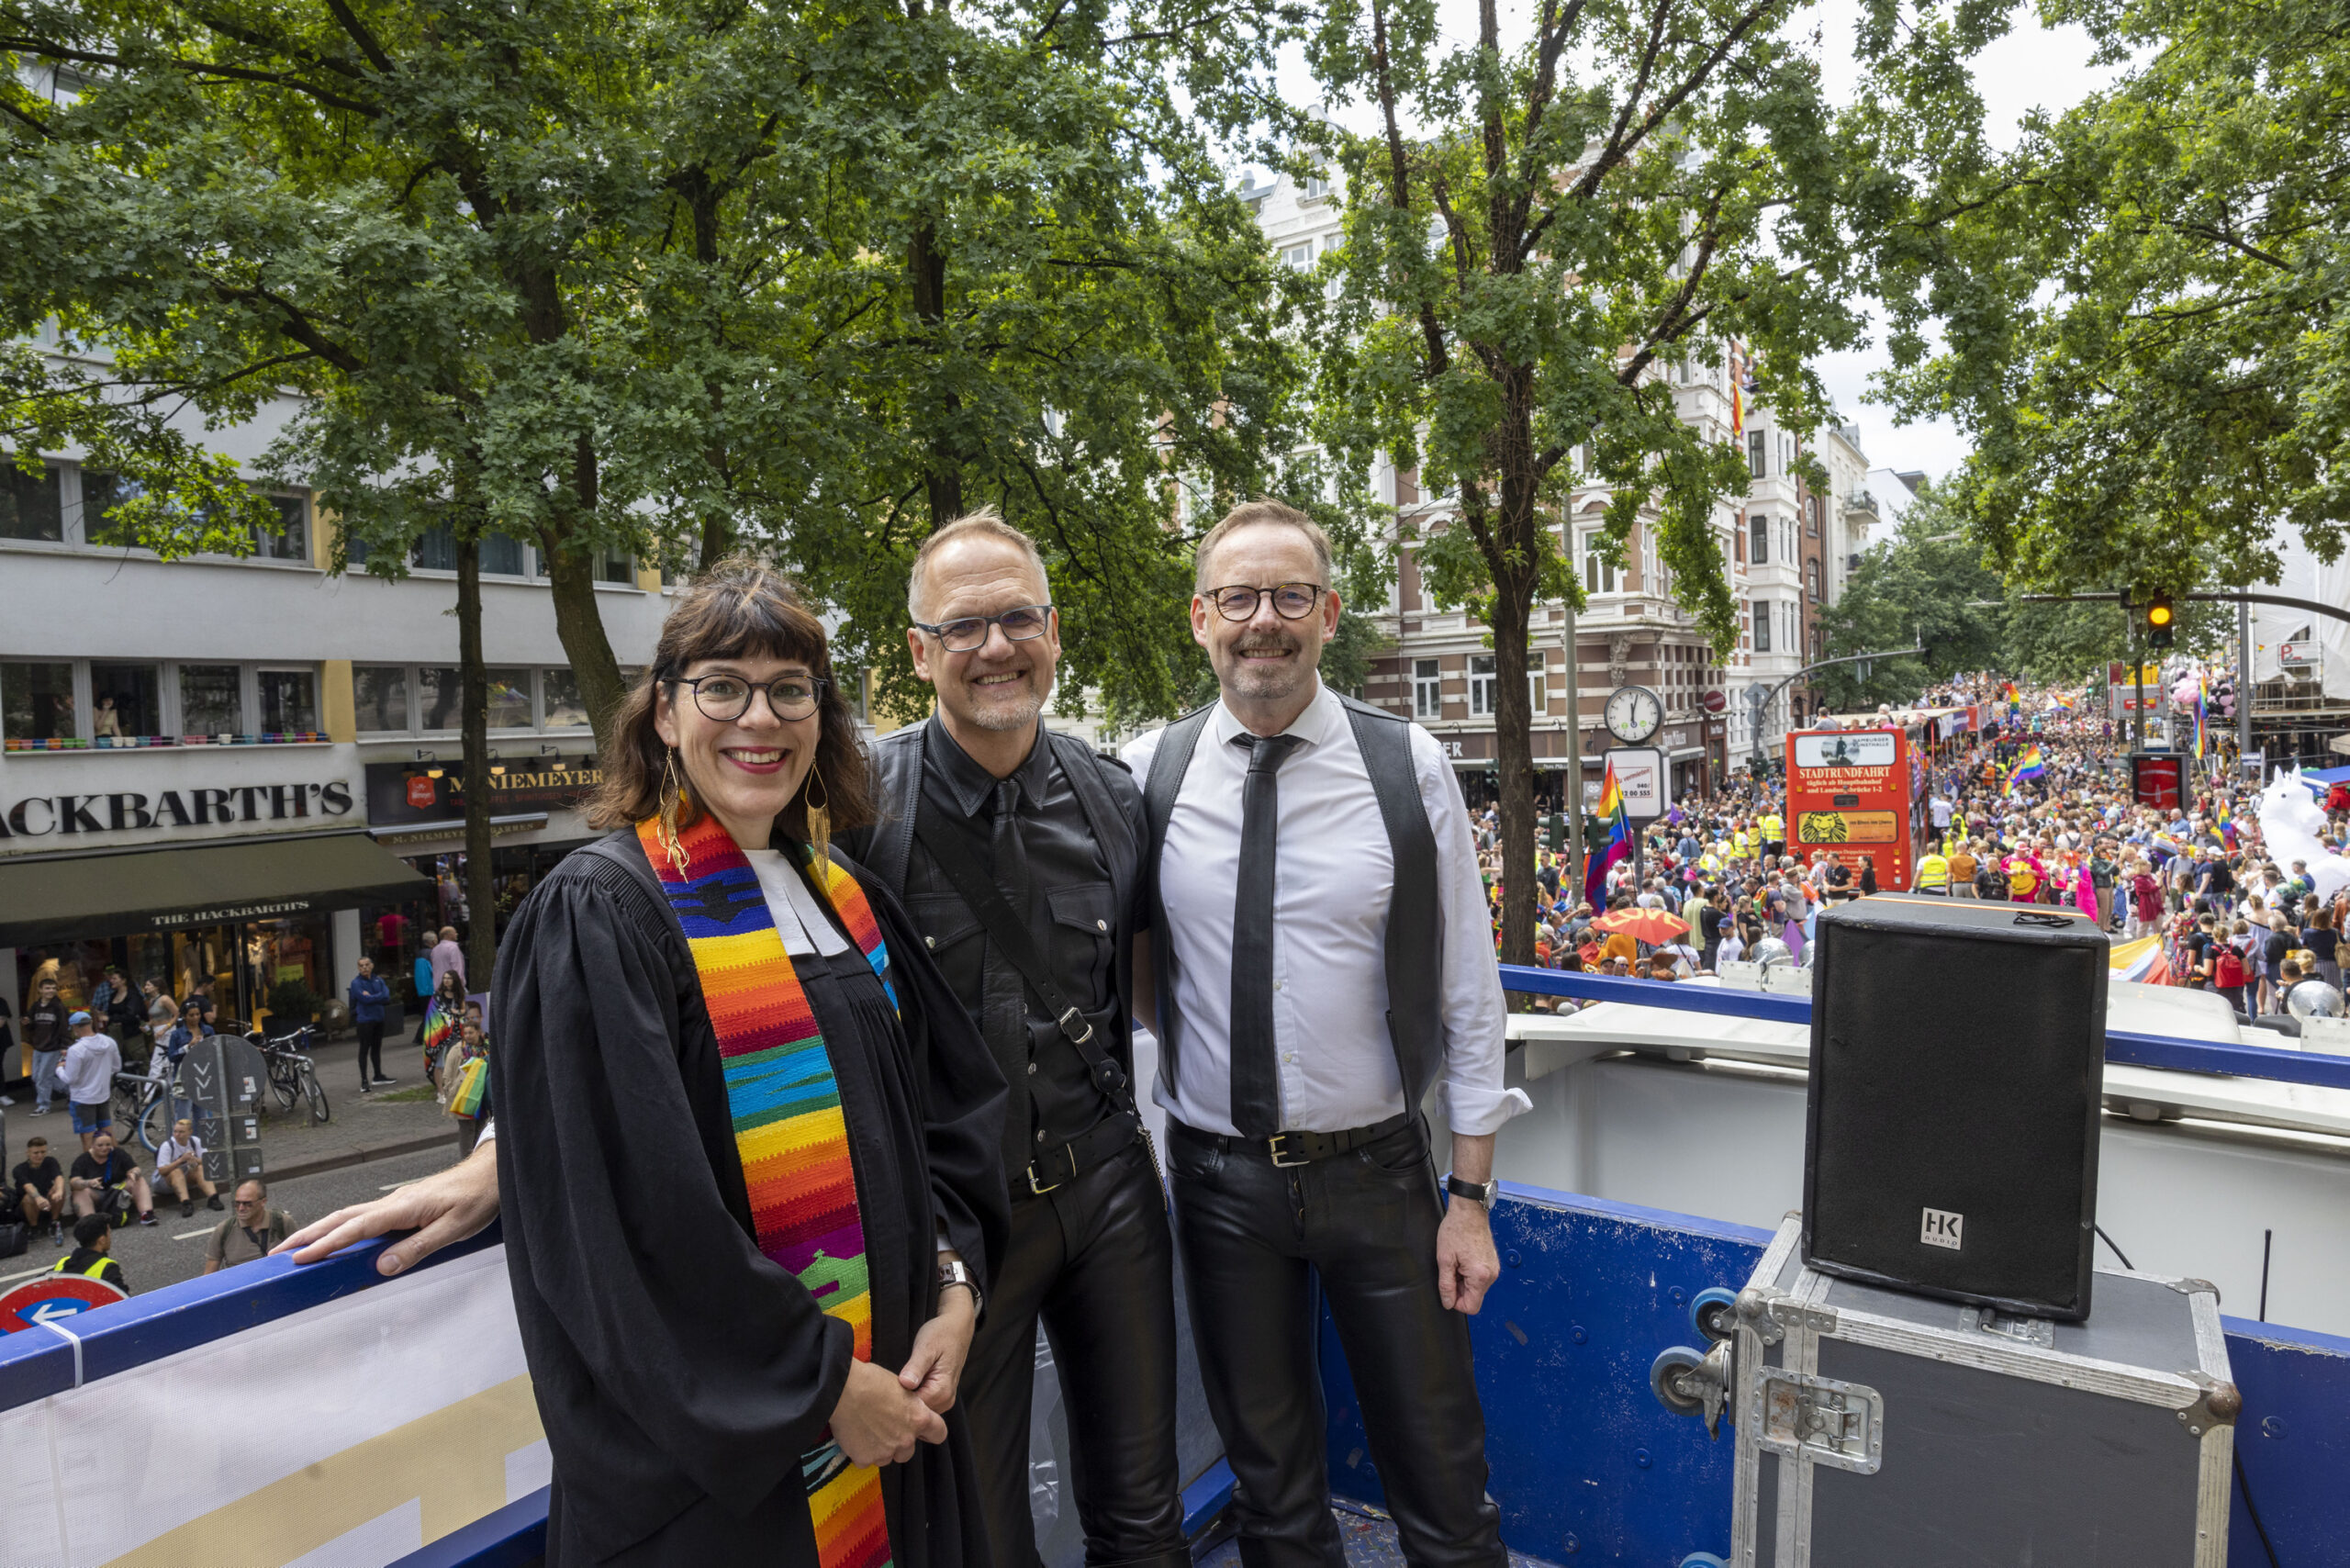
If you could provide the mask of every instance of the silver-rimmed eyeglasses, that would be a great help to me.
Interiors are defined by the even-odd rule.
[[[1049,627],[1051,607],[1050,603],[1018,606],[992,615],[962,617],[936,624],[914,622],[915,628],[937,637],[946,652],[976,651],[986,643],[990,626],[1000,626],[1009,642],[1029,641],[1042,635]]]

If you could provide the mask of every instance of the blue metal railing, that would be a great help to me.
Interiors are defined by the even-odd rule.
[[[1814,1007],[1811,998],[1504,964],[1501,968],[1505,990],[1808,1025]],[[2127,1031],[2107,1032],[2107,1061],[2183,1071],[2235,1076],[2350,1090],[2350,1058],[2268,1047],[2200,1041]]]

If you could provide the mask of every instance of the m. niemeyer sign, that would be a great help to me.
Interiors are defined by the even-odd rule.
[[[463,812],[464,798],[456,768],[446,769],[439,778],[407,763],[375,763],[365,767],[365,786],[370,825],[380,828],[447,820]],[[602,771],[594,757],[573,760],[548,758],[529,767],[509,766],[506,772],[491,774],[492,811],[496,814],[573,808],[601,782]]]

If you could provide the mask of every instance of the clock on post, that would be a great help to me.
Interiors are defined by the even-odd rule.
[[[1657,734],[1665,712],[1660,697],[1651,689],[1636,684],[1618,687],[1606,700],[1603,711],[1604,723],[1611,735],[1627,746],[1643,745]]]

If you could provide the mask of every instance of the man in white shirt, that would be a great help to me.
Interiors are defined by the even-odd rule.
[[[114,1075],[122,1070],[118,1046],[111,1036],[97,1031],[89,1012],[76,1011],[68,1021],[76,1036],[61,1064],[60,1074],[67,1091],[73,1126],[86,1153],[99,1132],[109,1131]]]
[[[1330,1510],[1316,1359],[1316,1279],[1337,1325],[1405,1559],[1418,1568],[1504,1568],[1465,1321],[1500,1271],[1488,1222],[1494,1133],[1528,1103],[1502,1083],[1505,1014],[1467,811],[1437,742],[1416,725],[1343,700],[1320,684],[1315,666],[1339,619],[1327,542],[1308,518],[1273,503],[1250,503],[1230,515],[1201,543],[1192,627],[1218,674],[1221,701],[1125,748],[1125,759],[1144,783],[1159,906],[1148,947],[1161,1066],[1155,1096],[1169,1115],[1169,1168],[1202,1380],[1233,1472],[1244,1557],[1253,1568],[1320,1568],[1344,1560]],[[1451,1202],[1441,1209],[1420,1101],[1438,1080],[1452,1137]]]
[[[169,1188],[181,1205],[181,1217],[191,1216],[195,1211],[193,1193],[200,1193],[210,1210],[223,1208],[214,1184],[203,1172],[205,1148],[201,1139],[194,1136],[192,1120],[183,1117],[174,1123],[171,1134],[156,1150],[152,1188]]]

